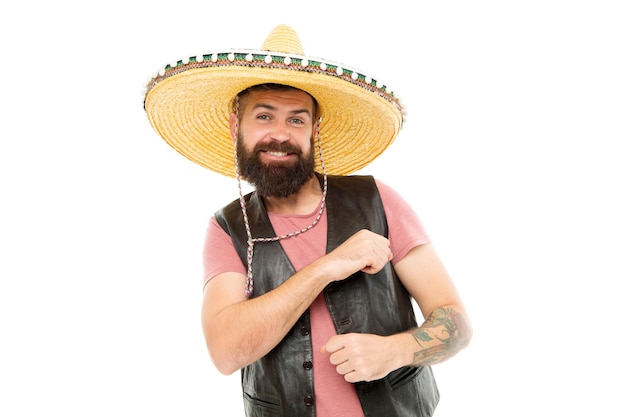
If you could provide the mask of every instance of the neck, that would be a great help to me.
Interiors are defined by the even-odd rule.
[[[322,196],[322,189],[316,175],[313,175],[301,188],[297,193],[284,198],[274,197],[264,197],[263,199],[267,211],[272,213],[305,215],[309,214],[316,209]]]

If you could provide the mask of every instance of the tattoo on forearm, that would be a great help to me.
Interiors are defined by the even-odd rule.
[[[430,365],[444,360],[451,356],[463,348],[466,343],[466,329],[464,317],[452,308],[436,308],[426,320],[421,327],[416,330],[412,335],[420,347],[424,347],[425,343],[432,341],[434,336],[442,343],[435,346],[425,348],[418,351],[414,352],[414,363],[422,365]],[[440,335],[433,336],[436,332]],[[425,329],[431,330],[430,332]]]

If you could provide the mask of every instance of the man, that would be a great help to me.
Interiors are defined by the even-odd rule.
[[[432,416],[440,396],[430,366],[452,357],[470,343],[472,331],[461,300],[452,281],[438,257],[416,214],[392,188],[372,177],[346,175],[370,163],[395,139],[402,122],[402,107],[389,88],[368,76],[328,61],[306,58],[294,30],[282,24],[271,32],[260,51],[231,51],[194,57],[168,65],[148,86],[145,105],[150,122],[166,141],[189,159],[217,172],[254,184],[255,191],[240,197],[216,213],[209,223],[204,254],[205,273],[202,324],[209,353],[218,370],[227,375],[241,369],[244,407],[247,416]],[[425,320],[419,327],[411,299],[416,301]]]

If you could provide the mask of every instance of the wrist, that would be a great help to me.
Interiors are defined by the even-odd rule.
[[[398,361],[397,368],[407,366],[413,366],[416,351],[419,349],[419,345],[416,342],[413,336],[410,332],[405,332],[392,336],[396,338],[393,343],[397,350],[396,355],[395,355]]]

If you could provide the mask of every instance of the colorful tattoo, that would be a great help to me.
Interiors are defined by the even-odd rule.
[[[445,360],[463,348],[466,344],[466,329],[464,317],[451,307],[435,309],[422,325],[412,335],[420,347],[424,347],[424,342],[430,342],[435,337],[442,343],[436,346],[426,347],[414,353],[414,363],[426,366]],[[439,333],[441,336],[433,336],[435,333]]]

